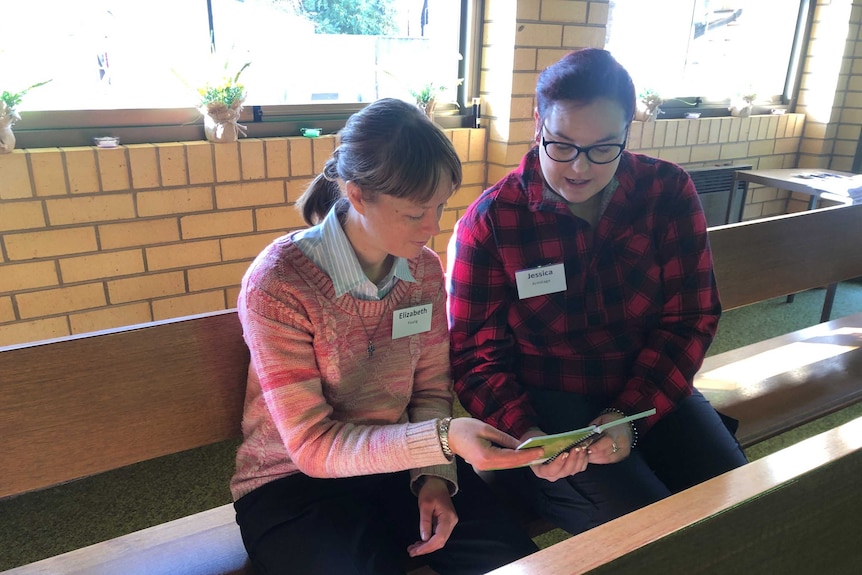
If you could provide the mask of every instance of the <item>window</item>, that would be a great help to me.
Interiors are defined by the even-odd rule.
[[[343,120],[362,105],[386,95],[411,100],[411,91],[430,81],[450,88],[445,97],[464,103],[457,79],[464,78],[465,6],[473,3],[458,0],[91,0],[85,3],[29,0],[6,5],[0,24],[0,67],[3,71],[2,88],[13,92],[50,78],[50,83],[28,93],[19,109],[25,117],[15,126],[20,146],[89,144],[89,137],[122,130],[122,142],[176,140],[186,127],[197,131],[196,90],[216,73],[237,71],[246,62],[252,62],[240,77],[247,90],[243,122],[271,125],[250,127],[249,136],[298,134],[298,128],[288,120],[300,118],[304,125],[322,125],[327,133],[343,125]],[[44,141],[42,129],[52,130],[54,141]]]
[[[813,4],[806,0],[772,0],[719,2],[707,0],[667,0],[657,3],[640,0],[611,0],[606,46],[632,75],[638,92],[650,89],[659,93],[668,104],[661,107],[668,117],[678,117],[693,107],[722,109],[725,114],[728,100],[756,94],[755,104],[772,107],[783,107],[790,103],[795,93],[801,52]]]

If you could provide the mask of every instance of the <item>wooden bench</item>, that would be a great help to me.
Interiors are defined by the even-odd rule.
[[[13,496],[165,455],[238,437],[248,358],[236,313],[230,310],[0,349],[0,431],[4,447],[0,452],[0,497]],[[862,275],[859,252],[839,245],[849,236],[850,245],[862,246],[862,206],[823,210],[710,229],[719,286],[727,309]],[[11,570],[15,575],[107,572],[200,575],[248,572],[247,560],[234,519],[232,506],[228,505]],[[738,439],[746,446],[859,399],[852,377],[859,373],[859,361],[848,352],[827,361],[844,361],[847,378],[831,388],[812,381],[818,377],[831,381],[834,369],[779,374],[759,381],[721,379],[723,387],[715,390],[713,373],[703,391],[725,412],[742,420]],[[781,338],[709,359],[701,374],[747,359],[787,342]],[[548,528],[543,522],[532,522],[533,534]],[[807,385],[823,391],[805,394],[799,378]],[[799,333],[798,338],[822,337],[820,332]],[[793,407],[800,410],[782,419]],[[828,263],[839,256],[842,262]]]
[[[862,524],[862,490],[858,479],[862,471],[862,418],[859,418],[576,536],[492,572],[492,575],[660,574],[677,573],[789,573],[856,574],[862,572],[862,552],[859,547]]]

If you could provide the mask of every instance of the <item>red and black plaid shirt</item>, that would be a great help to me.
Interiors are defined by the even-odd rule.
[[[519,167],[485,192],[471,205],[459,222],[450,259],[449,300],[453,377],[460,400],[469,413],[518,438],[538,422],[524,390],[533,387],[591,395],[628,414],[655,407],[656,415],[637,424],[644,432],[692,391],[692,381],[713,338],[721,312],[702,207],[691,179],[678,165],[625,151],[615,176],[619,184],[595,228],[572,214],[563,199],[544,192],[538,157],[538,147],[527,153]],[[564,263],[567,290],[519,300],[515,275],[520,270]]]

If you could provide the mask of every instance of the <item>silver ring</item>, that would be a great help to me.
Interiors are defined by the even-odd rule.
[[[618,447],[615,441],[615,440],[612,439],[612,453],[614,453],[614,454],[618,452]]]

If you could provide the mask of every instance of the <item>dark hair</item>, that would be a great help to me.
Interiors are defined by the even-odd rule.
[[[625,68],[617,62],[609,52],[601,49],[589,48],[569,53],[557,62],[548,67],[539,74],[536,90],[537,108],[540,117],[545,118],[551,106],[560,101],[569,101],[589,103],[601,98],[607,98],[619,104],[623,111],[626,122],[630,122],[634,117],[636,102],[635,88],[631,77]]]
[[[462,184],[462,168],[454,146],[442,130],[429,120],[417,106],[397,99],[386,98],[378,100],[351,116],[338,135],[339,143],[332,156],[327,160],[322,173],[315,178],[296,203],[306,222],[312,225],[322,220],[341,195],[337,180],[354,181],[371,200],[378,193],[423,203],[432,198],[443,175],[448,175],[456,189]]]

